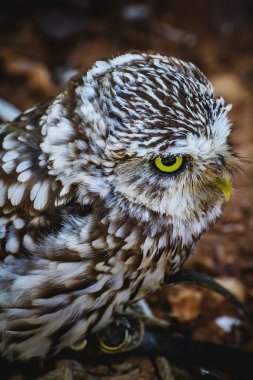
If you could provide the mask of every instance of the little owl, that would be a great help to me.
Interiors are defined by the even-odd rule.
[[[179,269],[204,231],[220,216],[222,203],[228,199],[231,191],[230,176],[237,158],[230,145],[230,124],[226,115],[231,107],[225,106],[223,98],[214,98],[212,85],[194,64],[155,54],[126,54],[109,60],[96,62],[91,69],[72,78],[59,95],[42,103],[1,127],[0,218],[1,257],[0,274],[0,324],[1,328],[0,351],[6,358],[24,360],[53,354],[67,346],[75,345],[84,340],[88,332],[96,332],[107,324],[117,313],[121,313],[127,305],[142,298],[162,285],[166,274],[172,274]]]

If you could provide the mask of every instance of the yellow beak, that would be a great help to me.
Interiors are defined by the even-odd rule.
[[[219,180],[217,184],[222,191],[224,195],[226,201],[229,201],[231,195],[232,187],[230,177],[228,175],[224,175],[224,177]]]

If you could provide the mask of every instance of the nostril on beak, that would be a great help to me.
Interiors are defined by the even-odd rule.
[[[219,164],[223,166],[227,165],[226,164],[226,162],[223,156],[221,155],[219,155],[218,160]]]

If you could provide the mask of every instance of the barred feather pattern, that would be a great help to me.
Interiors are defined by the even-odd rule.
[[[87,333],[103,327],[129,304],[143,297],[161,286],[166,273],[173,273],[179,269],[204,231],[220,216],[224,197],[215,180],[230,171],[235,159],[229,142],[230,126],[227,114],[231,107],[225,105],[223,98],[214,98],[212,85],[194,64],[155,54],[133,54],[129,53],[106,61],[97,61],[90,70],[71,79],[59,95],[42,103],[1,127],[0,220],[1,261],[0,268],[0,325],[1,331],[0,350],[6,358],[23,360],[50,355],[85,338]],[[188,155],[192,158],[179,176],[165,177],[156,172],[150,163],[155,157],[170,154]]]

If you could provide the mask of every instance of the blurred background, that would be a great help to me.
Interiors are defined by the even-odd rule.
[[[230,116],[234,128],[233,139],[237,152],[253,161],[253,0],[156,0],[144,1],[112,0],[52,0],[22,1],[9,0],[1,3],[0,22],[0,97],[15,105],[18,109],[25,110],[45,98],[57,94],[68,79],[79,69],[87,68],[97,60],[114,56],[129,51],[157,52],[195,63],[213,83],[217,94],[224,96],[227,102],[234,104]],[[253,310],[253,164],[242,163],[242,172],[236,176],[232,200],[225,206],[223,218],[213,229],[204,236],[195,254],[190,258],[185,267],[213,276]],[[253,329],[234,307],[221,297],[200,289],[178,286],[172,289],[165,289],[150,297],[149,302],[157,314],[165,318],[173,318],[181,323],[189,335],[196,338],[231,344],[253,350]]]

